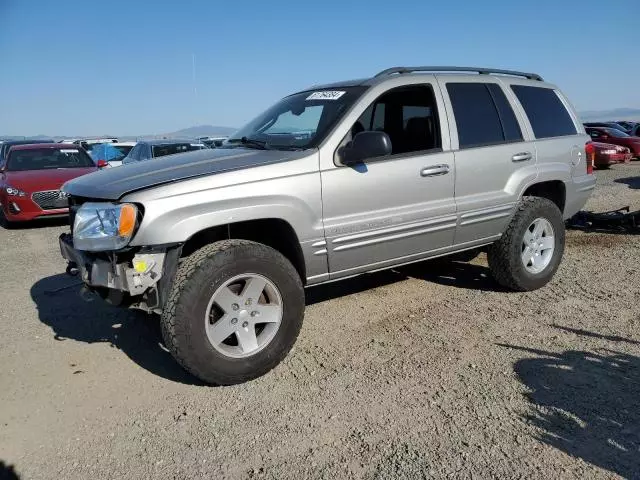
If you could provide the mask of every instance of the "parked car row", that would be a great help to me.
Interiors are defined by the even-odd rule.
[[[68,201],[61,188],[65,182],[82,175],[107,167],[116,167],[126,163],[133,163],[168,155],[209,148],[204,143],[188,139],[167,139],[136,142],[119,142],[117,138],[105,139],[72,139],[68,142],[63,143],[52,140],[25,140],[5,141],[0,144],[0,221],[6,226],[14,222],[68,214]]]
[[[627,132],[635,132],[638,125],[633,124],[633,122],[590,122],[584,124],[587,134],[592,138],[594,147],[592,160],[595,168],[607,168],[611,165],[617,163],[629,162],[633,158],[640,159],[640,137],[633,135]],[[624,131],[628,126],[632,127],[628,131]]]

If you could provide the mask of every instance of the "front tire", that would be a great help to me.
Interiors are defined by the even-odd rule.
[[[2,207],[0,207],[0,226],[8,230],[13,228],[15,222],[11,222],[7,217]]]
[[[556,205],[548,199],[537,197],[524,197],[519,204],[510,223],[500,239],[489,247],[487,254],[489,267],[496,281],[504,287],[517,291],[530,291],[542,287],[551,280],[558,268],[564,251],[565,241],[565,225],[560,211]]]
[[[161,318],[163,337],[166,345],[176,360],[188,371],[205,382],[218,385],[228,385],[240,383],[262,376],[281,362],[293,346],[301,328],[304,314],[304,291],[300,276],[290,262],[279,252],[265,245],[245,240],[224,240],[206,246],[181,261]]]

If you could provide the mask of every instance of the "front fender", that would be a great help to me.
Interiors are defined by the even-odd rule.
[[[132,247],[184,242],[200,231],[217,226],[245,221],[272,218],[284,220],[293,227],[301,242],[322,238],[322,225],[313,208],[299,199],[278,195],[264,195],[259,197],[228,199],[181,206],[172,208],[165,202],[154,202],[145,205],[145,214],[138,232],[131,243]]]
[[[207,228],[250,220],[273,218],[284,220],[292,226],[301,242],[323,239],[321,191],[320,177],[316,169],[288,169],[293,174],[268,177],[270,170],[256,169],[202,178],[127,195],[121,200],[142,204],[144,211],[142,222],[131,243],[132,247],[184,242],[197,233]]]

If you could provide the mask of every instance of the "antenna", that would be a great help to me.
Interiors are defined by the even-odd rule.
[[[196,57],[194,53],[192,53],[192,74],[193,84],[194,94],[196,98],[197,96],[196,77]]]

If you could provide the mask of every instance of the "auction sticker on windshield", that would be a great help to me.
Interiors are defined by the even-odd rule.
[[[345,91],[318,91],[309,95],[305,100],[336,100],[346,93]]]

